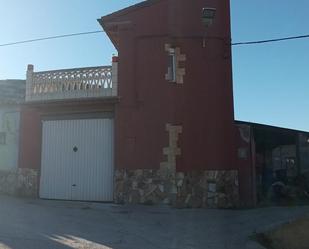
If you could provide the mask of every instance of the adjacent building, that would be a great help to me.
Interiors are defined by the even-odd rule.
[[[255,206],[267,202],[272,201],[272,185],[277,182],[288,187],[289,202],[291,203],[292,199],[307,199],[305,191],[309,191],[309,132],[276,127],[268,125],[239,121],[235,121],[235,125],[237,133],[236,139],[237,155],[237,163],[239,170],[241,205],[246,206]]]
[[[25,91],[25,81],[19,80],[2,80],[0,83],[0,159],[0,170],[16,170],[18,167],[18,160],[17,162],[18,155],[19,135],[20,113],[20,105],[24,103]]]
[[[19,171],[18,166],[19,145],[20,131],[20,119],[21,105],[24,104],[25,98],[25,80],[1,80],[0,83],[0,192],[6,194],[15,194],[19,191],[21,186],[18,182]]]

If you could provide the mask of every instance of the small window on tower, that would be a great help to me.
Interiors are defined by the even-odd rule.
[[[6,143],[6,132],[0,132],[0,145],[5,145]]]
[[[176,55],[174,47],[169,49],[168,60],[168,70],[166,78],[167,80],[172,82],[176,82]]]

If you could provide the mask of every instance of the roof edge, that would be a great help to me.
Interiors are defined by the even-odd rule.
[[[113,44],[116,48],[118,51],[118,44],[116,36],[111,34],[111,33],[107,26],[107,23],[112,21],[116,21],[117,19],[122,17],[128,14],[145,8],[150,7],[156,4],[160,3],[164,1],[169,1],[167,0],[146,0],[148,1],[143,1],[134,5],[130,6],[114,12],[110,14],[103,16],[97,20],[112,42]]]
[[[159,3],[163,1],[168,1],[166,0],[147,0],[130,6],[114,12],[112,13],[101,17],[100,20],[111,19],[118,17],[120,17],[129,13],[132,12],[139,10],[143,8],[149,7],[155,4]]]
[[[266,124],[251,122],[248,121],[234,120],[234,123],[237,124],[241,124],[253,126],[266,128],[271,129],[275,129],[287,131],[292,132],[301,133],[305,133],[309,134],[309,131],[295,129],[283,127],[277,126]]]

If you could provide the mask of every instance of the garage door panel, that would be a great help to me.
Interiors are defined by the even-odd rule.
[[[40,198],[94,201],[113,201],[113,119],[86,119],[84,120],[69,120],[47,121],[43,123],[42,160],[42,170],[40,192]]]
[[[42,152],[42,165],[41,170],[40,193],[40,198],[57,199],[71,199],[71,192],[68,186],[69,186],[71,179],[71,173],[70,164],[68,160],[69,148],[69,142],[67,138],[68,134],[67,132],[69,127],[66,123],[58,121],[50,121],[48,122],[44,122],[43,127]]]
[[[113,124],[112,120],[84,120],[80,125],[81,130],[87,129],[89,127],[93,127],[85,134],[79,136],[80,141],[76,142],[80,145],[80,153],[77,153],[78,161],[76,169],[79,173],[75,175],[77,177],[75,190],[74,188],[74,199],[85,200],[113,200],[113,171],[111,165],[113,165]]]

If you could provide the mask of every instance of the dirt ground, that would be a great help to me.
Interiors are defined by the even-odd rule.
[[[266,247],[270,249],[309,249],[309,216],[306,216],[293,221],[283,225],[276,229],[271,230],[271,231],[260,234],[257,237],[260,243]]]

